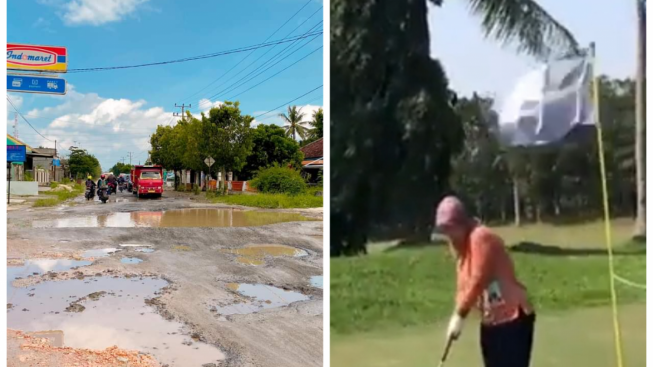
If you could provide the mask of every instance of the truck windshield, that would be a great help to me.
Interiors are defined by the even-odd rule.
[[[142,171],[140,177],[142,179],[161,179],[161,175],[159,172],[155,171]]]

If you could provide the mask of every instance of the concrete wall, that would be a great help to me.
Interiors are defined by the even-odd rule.
[[[33,196],[38,195],[39,191],[38,190],[38,182],[32,181],[11,181],[10,186],[10,194],[12,195]]]

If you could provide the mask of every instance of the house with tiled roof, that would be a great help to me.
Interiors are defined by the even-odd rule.
[[[26,149],[26,162],[14,162],[11,166],[11,173],[12,181],[23,181],[27,172],[33,179],[42,185],[48,185],[51,181],[63,178],[63,172],[59,166],[56,166],[55,161],[57,161],[56,150],[49,148],[33,148],[19,139],[7,133],[7,145],[24,145]]]
[[[318,178],[318,174],[323,168],[323,137],[299,149],[304,153],[304,158],[302,162],[302,170],[308,177],[309,182],[317,182]]]

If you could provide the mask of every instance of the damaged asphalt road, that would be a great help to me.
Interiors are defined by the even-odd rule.
[[[31,274],[14,282],[14,286],[31,287],[42,283],[99,277],[158,277],[170,283],[148,302],[163,318],[184,324],[182,332],[186,337],[218,347],[225,357],[218,366],[322,366],[322,290],[310,284],[311,277],[321,275],[323,259],[321,210],[296,211],[315,220],[282,223],[253,227],[111,227],[87,228],[32,228],[32,222],[78,217],[99,216],[120,212],[156,212],[192,208],[232,208],[226,206],[203,204],[189,200],[192,196],[172,193],[159,200],[137,199],[126,193],[113,196],[107,205],[76,200],[75,205],[43,209],[27,208],[8,212],[8,256],[10,263],[22,260],[49,258],[81,259],[86,250],[118,248],[118,252],[89,259],[93,264],[53,273]],[[221,306],[252,302],[252,298],[237,291],[233,284],[257,284],[301,294],[309,299],[280,307],[262,308],[254,313],[220,314]],[[264,254],[254,262],[238,261],[237,250],[257,245],[284,245],[297,249],[301,256],[276,256]],[[8,312],[8,319],[15,313],[30,305],[14,305]],[[126,245],[146,245],[150,252],[143,252],[139,246],[119,246]],[[122,263],[122,257],[142,260]],[[269,213],[289,211],[266,210]]]

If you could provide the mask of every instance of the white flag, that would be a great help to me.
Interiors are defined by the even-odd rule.
[[[563,141],[571,131],[581,125],[593,124],[593,109],[591,101],[590,85],[592,72],[589,58],[582,56],[555,61],[541,66],[523,76],[518,81],[499,112],[499,122],[498,126],[500,142],[508,146],[531,146],[548,144]]]

